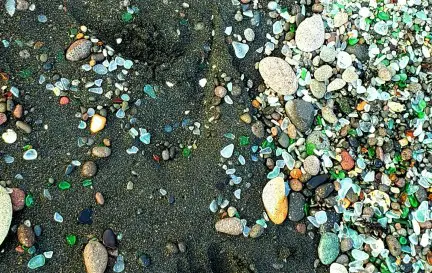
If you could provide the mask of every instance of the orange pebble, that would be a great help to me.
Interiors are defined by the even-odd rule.
[[[82,33],[78,33],[76,36],[77,41],[78,39],[82,39],[84,36],[84,34]]]
[[[68,97],[64,96],[60,98],[60,104],[63,105],[67,105],[70,101]]]
[[[294,169],[290,171],[290,176],[295,179],[299,179],[302,175],[302,173],[300,169]]]
[[[342,205],[344,208],[348,208],[350,205],[350,201],[346,198],[345,197],[342,201]]]
[[[254,99],[252,102],[252,106],[255,108],[259,108],[260,106],[260,102],[258,100]]]
[[[93,67],[94,66],[96,65],[96,61],[93,59],[91,59],[89,63],[89,65]]]
[[[359,103],[356,108],[358,111],[363,111],[365,107],[367,104],[367,102],[365,101],[363,101]]]
[[[272,136],[277,136],[278,132],[277,128],[276,127],[272,127],[271,130]]]
[[[98,41],[97,44],[98,46],[102,46],[103,44],[103,42],[102,41]]]

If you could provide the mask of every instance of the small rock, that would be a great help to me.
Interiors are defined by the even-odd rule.
[[[338,263],[333,263],[332,265],[331,263],[330,269],[330,273],[348,273],[348,270],[342,265]]]
[[[315,79],[312,79],[310,85],[310,89],[312,93],[315,98],[319,99],[323,98],[326,92],[326,86],[324,82],[321,82]]]
[[[264,227],[259,224],[254,224],[251,229],[249,235],[249,237],[253,238],[257,238],[261,236],[262,235],[264,231]]]
[[[78,61],[82,60],[86,58],[90,55],[92,46],[93,46],[92,42],[88,40],[84,39],[79,39],[70,45],[66,52],[66,59],[70,61]]]
[[[352,59],[350,54],[344,51],[340,51],[337,55],[337,66],[342,69],[346,69],[352,65]]]
[[[356,72],[355,73],[355,69],[352,65],[351,67],[348,67],[342,74],[342,78],[345,82],[350,83],[351,83],[357,80],[358,78],[358,76]]]
[[[314,72],[314,77],[317,81],[321,81],[321,82],[325,81],[331,77],[333,73],[333,70],[331,66],[327,65],[324,65],[320,67]]]
[[[351,238],[347,237],[348,238],[342,238],[340,243],[340,247],[342,252],[346,252],[352,249],[353,247],[354,242],[353,241]]]
[[[302,190],[303,189],[303,185],[302,182],[297,179],[292,179],[289,181],[289,185],[291,189],[292,190],[298,192]]]
[[[22,118],[23,114],[23,106],[19,104],[17,104],[14,109],[12,113],[15,119],[19,119]]]
[[[187,249],[186,248],[186,244],[183,242],[179,242],[178,244],[178,248],[181,253],[185,253]]]
[[[401,255],[401,245],[397,239],[392,235],[387,235],[386,240],[387,245],[390,252],[394,257],[399,257],[397,256]]]
[[[105,158],[111,155],[111,149],[108,147],[101,146],[97,146],[92,149],[92,155],[99,158]]]
[[[334,20],[334,27],[338,28],[348,22],[348,14],[344,12],[339,12],[335,15]]]
[[[214,94],[218,97],[222,98],[226,96],[225,95],[227,94],[227,89],[225,87],[221,86],[217,86],[214,90]]]
[[[162,159],[165,161],[169,160],[170,158],[169,150],[167,149],[166,149],[162,151]]]
[[[327,91],[329,92],[339,90],[343,88],[346,84],[346,83],[343,79],[337,78],[330,82],[330,83],[327,87]]]
[[[290,138],[289,137],[286,133],[282,132],[278,139],[278,143],[284,148],[287,148],[289,145]]]
[[[285,184],[283,178],[277,177],[269,181],[268,181],[263,190],[262,195],[263,204],[266,211],[271,221],[276,224],[280,224],[284,222],[288,213],[288,202],[287,198],[285,194]]]
[[[149,267],[151,265],[151,261],[150,257],[146,254],[142,254],[139,258],[139,263],[144,267]]]
[[[28,10],[30,5],[29,5],[28,1],[24,0],[17,0],[16,5],[16,10],[22,11],[27,10]]]
[[[337,53],[336,52],[335,48],[332,46],[324,46],[321,48],[320,55],[320,59],[324,62],[330,63],[334,61],[336,58]]]
[[[90,178],[94,176],[96,174],[97,170],[97,164],[92,161],[87,161],[82,165],[81,170],[81,176],[83,177]]]
[[[302,220],[305,216],[304,207],[306,200],[302,193],[296,192],[291,192],[289,196],[289,210],[288,217],[291,221],[295,221],[296,222]]]
[[[320,174],[322,175],[318,175],[311,178],[306,184],[309,189],[314,189],[319,186],[328,181],[330,177],[329,176],[328,174]]]
[[[35,242],[35,236],[34,232],[32,228],[27,226],[23,224],[21,224],[18,228],[17,232],[18,238],[18,240],[22,246],[29,248],[33,246]]]
[[[248,113],[244,113],[240,116],[240,120],[247,124],[250,124],[252,122],[252,118],[250,114]]]
[[[321,185],[316,188],[315,193],[315,194],[318,198],[323,199],[327,198],[334,190],[334,186],[333,183],[327,183],[322,185]]]
[[[105,270],[107,266],[108,260],[108,254],[104,246],[100,243],[98,241],[92,240],[93,241],[89,241],[85,248],[83,253],[84,261],[87,273],[104,273]]]
[[[316,3],[312,5],[312,11],[315,13],[321,13],[323,11],[324,7],[323,5],[319,3]]]
[[[97,204],[101,205],[102,206],[103,206],[105,201],[103,196],[102,193],[98,192],[96,192],[95,197]]]
[[[287,128],[287,132],[289,137],[293,139],[296,139],[297,134],[297,130],[294,124],[290,123]]]
[[[294,99],[296,100],[291,100],[286,103],[285,108],[288,117],[298,130],[302,132],[309,130],[313,123],[314,119],[314,108],[312,104],[303,100],[299,99]]]
[[[392,77],[392,75],[390,71],[390,70],[385,67],[380,67],[382,68],[379,68],[378,72],[378,76],[381,80],[386,81],[390,81]]]
[[[109,228],[105,230],[103,234],[103,243],[105,246],[105,247],[113,249],[117,248],[117,241],[116,236],[112,229]]]
[[[298,48],[303,51],[308,52],[313,51],[321,47],[324,43],[325,35],[325,31],[324,24],[320,15],[315,14],[311,17],[306,19],[299,25],[295,34],[295,40]]]
[[[348,171],[355,167],[355,163],[353,159],[349,153],[345,150],[341,152],[342,162],[341,160],[341,165],[342,169]]]
[[[171,242],[168,242],[165,247],[165,251],[167,255],[171,255],[180,253],[179,252],[179,250],[177,246],[177,245]]]
[[[318,250],[318,256],[320,260],[324,265],[328,265],[335,261],[338,256],[340,249],[339,243],[339,239],[337,235],[333,233],[327,232],[322,235],[319,243]]]
[[[315,145],[316,149],[320,150],[327,149],[330,147],[330,142],[328,138],[325,134],[320,131],[312,131],[309,135],[306,140],[306,143],[310,143]]]
[[[8,233],[12,219],[12,212],[13,212],[11,199],[9,195],[6,191],[1,185],[0,188],[0,245],[2,244]]]
[[[232,235],[238,235],[242,234],[243,230],[243,228],[240,219],[235,217],[230,217],[232,218],[225,218],[220,220],[216,222],[215,227],[216,231],[227,234]]]
[[[7,120],[7,115],[3,113],[0,113],[0,125],[2,125],[6,123],[8,119]]]
[[[30,134],[32,130],[30,126],[26,123],[22,121],[17,121],[16,123],[16,127],[21,130],[28,134]]]
[[[266,57],[260,61],[259,66],[259,71],[264,81],[269,87],[275,91],[280,95],[289,95],[293,94],[297,91],[298,85],[298,81],[296,75],[289,64],[284,60],[280,58],[274,57]]]
[[[337,123],[338,119],[332,108],[326,106],[321,109],[322,113],[322,116],[324,120],[331,124]]]
[[[254,31],[250,28],[248,28],[244,30],[244,35],[246,40],[250,42],[251,42],[255,39],[255,35]]]
[[[22,190],[18,188],[12,188],[12,193],[10,193],[10,196],[12,204],[13,211],[19,211],[23,209],[25,205],[25,192]]]
[[[369,58],[369,53],[368,55],[369,47],[365,42],[365,44],[361,44],[359,43],[352,46],[348,46],[346,50],[347,53],[355,55],[357,59],[361,61],[362,62],[366,62]]]
[[[319,173],[320,169],[320,160],[314,155],[310,155],[305,159],[303,163],[303,167],[307,173],[311,174],[312,175],[316,175]]]
[[[257,121],[251,126],[252,132],[255,136],[259,138],[263,138],[264,136],[264,126],[262,122],[261,121]]]

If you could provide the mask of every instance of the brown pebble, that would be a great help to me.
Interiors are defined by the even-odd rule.
[[[324,8],[322,4],[318,3],[315,3],[312,7],[312,11],[315,13],[320,13],[322,12]]]
[[[427,261],[429,265],[432,265],[432,251],[428,251],[427,255],[426,255],[427,257]]]
[[[349,171],[350,170],[355,167],[355,163],[353,159],[349,153],[345,150],[341,153],[342,158],[341,165],[342,169]]]
[[[305,234],[306,232],[306,225],[303,223],[297,223],[296,226],[296,230],[298,233]]]
[[[7,118],[6,114],[2,113],[0,113],[0,125],[4,124],[5,122],[6,124]]]
[[[227,94],[227,89],[225,87],[221,86],[217,86],[214,90],[214,94],[218,97],[222,98],[226,96],[225,95]]]
[[[103,144],[108,147],[111,146],[111,142],[109,138],[104,138],[103,140]]]
[[[23,109],[22,105],[18,104],[17,104],[14,109],[13,112],[13,114],[14,118],[19,119],[22,117],[23,113]]]
[[[82,165],[81,172],[81,176],[91,178],[89,177],[93,177],[96,174],[97,170],[97,164],[92,161],[87,161]]]
[[[33,246],[33,245],[35,242],[35,235],[32,228],[27,226],[23,224],[21,224],[18,228],[17,232],[18,238],[18,242],[19,240],[20,244],[28,248]]]
[[[22,190],[18,188],[12,188],[12,193],[10,193],[10,197],[11,197],[13,211],[19,211],[23,209],[25,205],[25,192]]]
[[[100,192],[96,192],[95,197],[97,204],[101,205],[102,206],[103,206],[105,201],[103,196]]]
[[[28,134],[30,134],[32,130],[31,127],[31,126],[26,123],[22,121],[17,121],[16,123],[16,127]]]
[[[302,190],[303,188],[303,184],[297,179],[291,179],[289,182],[290,187],[293,191],[297,191],[297,192]]]
[[[412,150],[407,148],[405,149],[403,149],[401,153],[401,156],[403,160],[410,160],[412,157]]]
[[[287,131],[288,135],[291,139],[295,139],[296,137],[296,131],[297,133],[295,126],[293,124],[289,124],[287,128]]]

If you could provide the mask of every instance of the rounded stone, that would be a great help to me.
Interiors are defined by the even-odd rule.
[[[338,28],[348,22],[348,14],[344,12],[339,12],[335,15],[334,20],[334,27]]]
[[[9,195],[4,188],[0,186],[0,245],[2,244],[8,233],[12,219],[12,210],[13,212],[11,199]]]
[[[345,150],[341,152],[342,162],[341,160],[341,165],[342,169],[348,171],[355,167],[355,163],[353,159],[349,153]]]
[[[104,199],[104,195],[103,197],[102,193],[98,192],[96,192],[95,197],[97,204],[102,205],[100,206],[104,205],[105,200]]]
[[[395,257],[399,257],[397,256],[401,255],[401,245],[399,241],[392,235],[388,235],[386,238],[386,242],[389,250],[392,256],[393,255]]]
[[[70,61],[78,61],[82,60],[86,58],[90,55],[92,46],[93,45],[91,41],[85,39],[81,39],[72,43],[69,47],[66,52],[66,59]]]
[[[330,83],[327,87],[327,91],[330,92],[339,90],[343,88],[346,84],[346,83],[343,79],[337,78],[330,82]]]
[[[317,81],[321,81],[321,82],[325,81],[331,77],[333,73],[333,70],[331,66],[327,65],[324,65],[320,67],[314,72],[314,77]]]
[[[81,176],[83,177],[90,178],[94,176],[97,172],[97,166],[95,162],[91,161],[87,161],[82,165],[81,170]]]
[[[216,222],[215,227],[216,231],[227,234],[232,235],[238,235],[242,234],[243,230],[243,228],[240,219],[235,217],[230,217],[232,218],[225,218],[220,220]]]
[[[340,249],[339,243],[339,239],[337,235],[333,233],[329,232],[322,234],[318,247],[318,256],[320,260],[324,265],[328,265],[335,261],[338,256]]]
[[[97,146],[92,149],[92,155],[99,158],[103,158],[107,157],[111,155],[111,149],[108,147],[101,146]]]
[[[342,69],[346,69],[352,65],[352,59],[350,54],[344,51],[340,51],[337,56],[337,66]]]
[[[23,209],[25,205],[25,192],[22,190],[18,188],[12,188],[12,192],[10,194],[10,199],[11,197],[13,211],[19,211]]]
[[[266,210],[267,214],[272,222],[276,224],[280,224],[283,223],[287,216],[288,212],[288,200],[285,194],[285,184],[283,178],[277,177],[268,182],[265,186],[262,193],[262,198],[265,210]]]
[[[251,229],[249,235],[252,238],[257,238],[261,236],[262,235],[264,231],[264,227],[262,225],[258,224],[254,224]]]
[[[351,83],[357,80],[358,78],[358,76],[356,72],[355,73],[355,69],[352,65],[351,67],[348,67],[342,74],[342,78],[345,82],[350,83]]]
[[[18,228],[17,232],[18,240],[22,246],[29,248],[33,246],[35,242],[35,236],[34,232],[32,228],[27,226],[23,224],[21,224]]]
[[[310,155],[305,159],[303,163],[303,167],[307,173],[311,174],[312,175],[316,175],[319,173],[320,169],[320,160],[314,155]]]
[[[259,66],[259,71],[266,85],[275,91],[280,95],[289,95],[293,94],[297,91],[298,85],[298,81],[296,75],[290,65],[284,60],[280,58],[274,57],[266,57],[260,61]]]
[[[169,255],[178,254],[179,252],[178,246],[175,244],[171,242],[168,242],[165,247],[165,251],[167,255]]]
[[[288,117],[298,130],[302,132],[306,132],[312,126],[314,118],[314,108],[312,104],[303,100],[299,99],[294,99],[296,100],[291,100],[286,103],[285,108],[286,113]]]
[[[289,181],[289,185],[291,189],[291,190],[296,191],[297,191],[297,192],[302,190],[303,188],[303,184],[297,179],[292,179]]]
[[[221,98],[225,97],[225,96],[227,93],[227,89],[225,87],[221,86],[217,86],[214,90],[214,94],[218,97]]]
[[[342,265],[337,263],[333,263],[332,265],[331,263],[330,269],[330,273],[348,273],[348,270]]]
[[[105,246],[105,247],[114,249],[117,248],[117,241],[116,236],[112,229],[109,228],[105,230],[103,234],[103,243]]]
[[[336,52],[335,48],[332,46],[324,46],[321,48],[320,55],[319,54],[320,58],[323,62],[329,63],[333,62],[336,58],[337,53]]]
[[[105,248],[100,242],[94,240],[90,241],[89,241],[85,248],[83,253],[84,261],[87,273],[104,273],[105,270],[107,266],[108,260],[108,254]]]
[[[323,98],[326,92],[326,86],[324,82],[321,82],[315,79],[312,79],[310,85],[310,89],[312,93],[315,98],[319,99]]]
[[[330,142],[327,136],[321,131],[312,131],[309,135],[306,140],[306,143],[310,143],[315,145],[316,149],[320,150],[324,149],[328,149],[330,146]]]
[[[337,123],[338,119],[332,108],[326,106],[321,109],[322,113],[322,116],[324,120],[331,124]]]
[[[303,51],[307,52],[311,52],[319,48],[324,44],[325,36],[325,30],[323,21],[320,15],[315,14],[311,17],[307,18],[299,25],[295,35],[295,40],[298,48]]]

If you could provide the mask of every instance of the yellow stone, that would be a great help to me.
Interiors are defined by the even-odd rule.
[[[90,130],[92,133],[96,133],[102,130],[105,126],[106,122],[106,118],[98,114],[96,114],[91,118]]]
[[[263,203],[268,216],[273,223],[278,224],[283,223],[287,216],[288,212],[288,200],[285,194],[285,184],[283,178],[277,177],[267,183],[263,190],[262,197]]]

